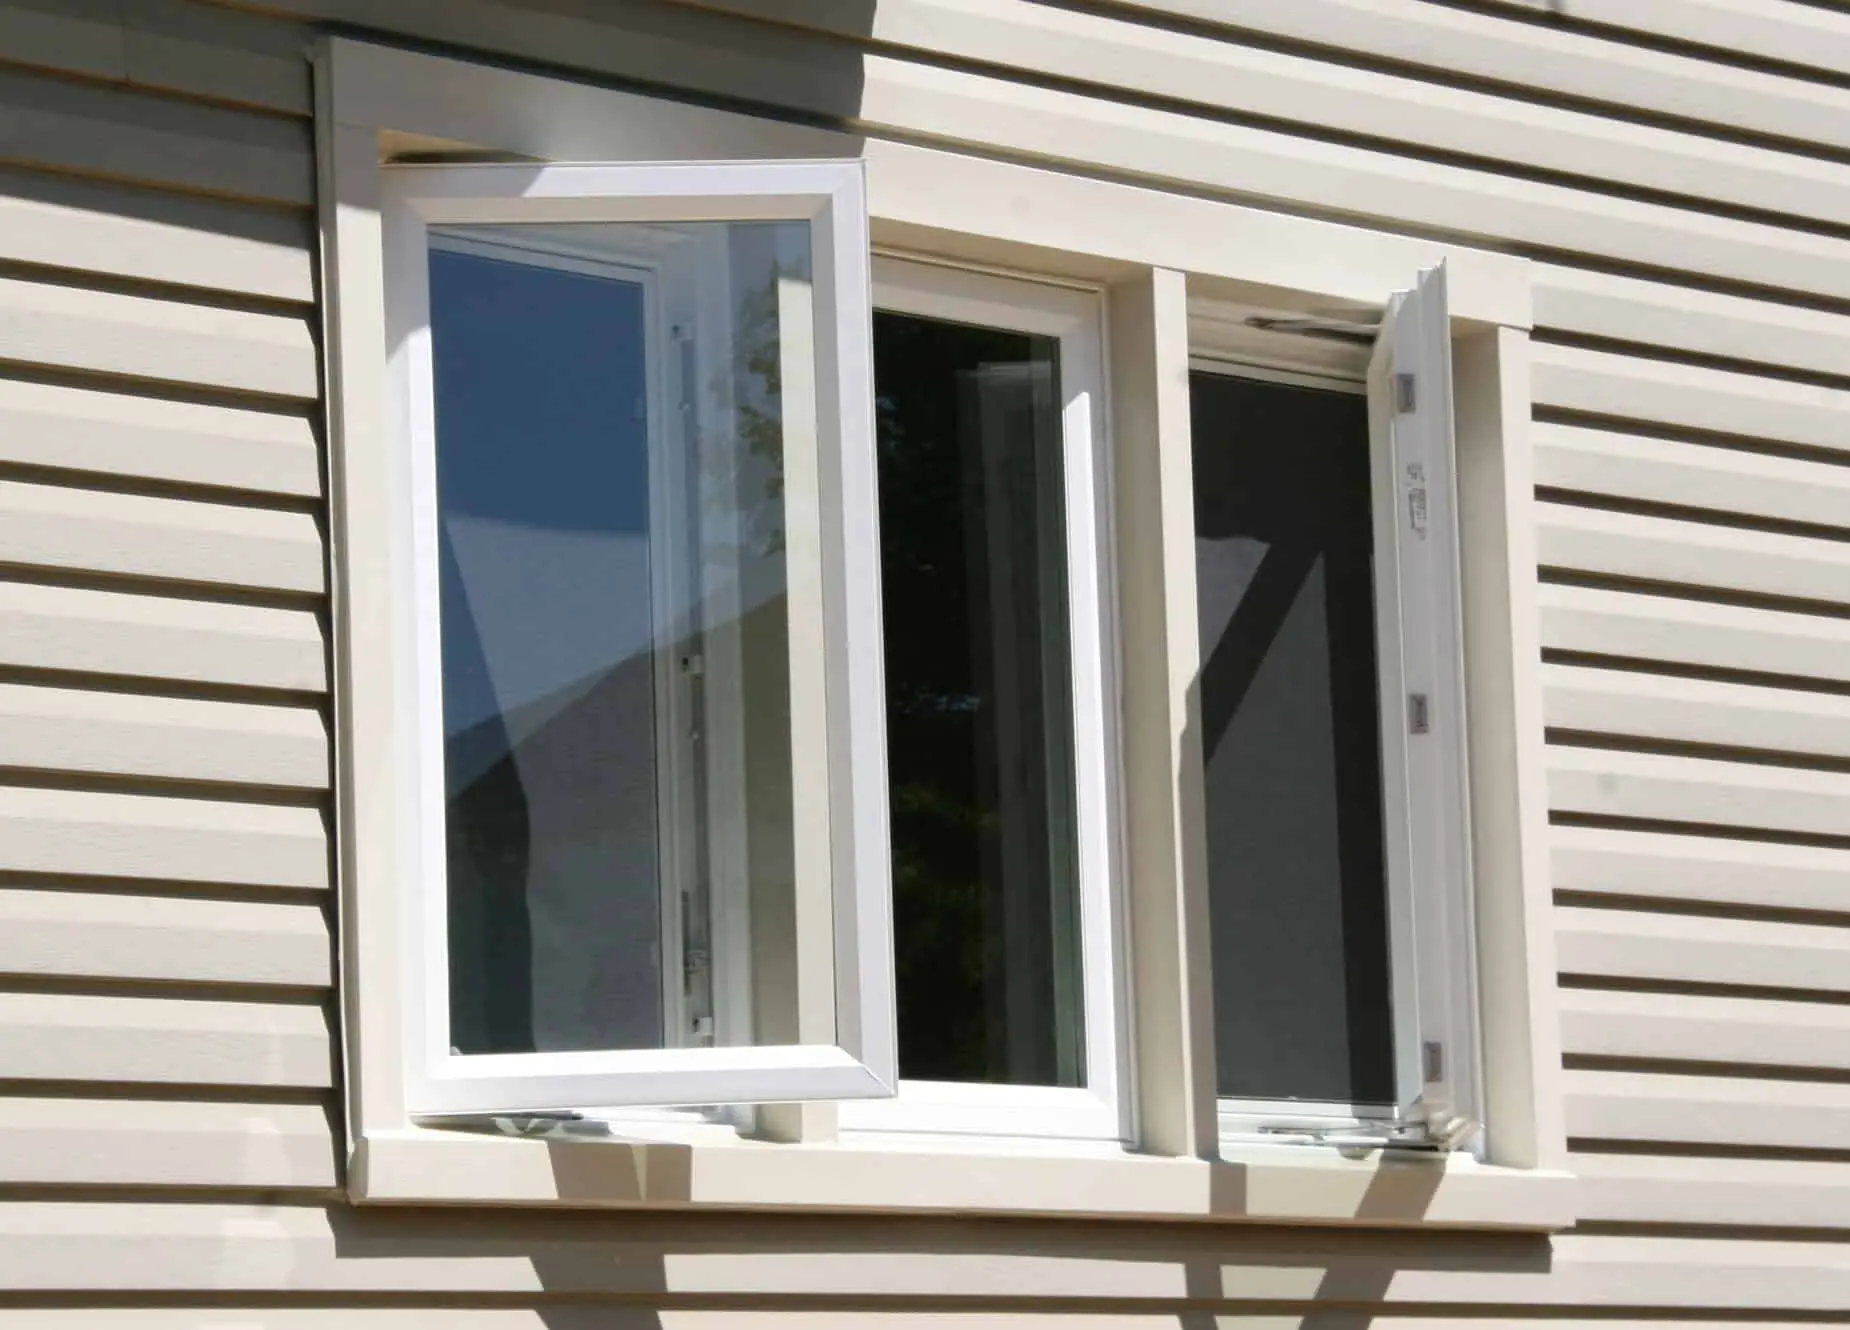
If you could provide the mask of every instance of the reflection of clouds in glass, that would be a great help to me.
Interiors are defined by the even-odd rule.
[[[556,705],[570,701],[569,685],[588,682],[625,658],[650,649],[653,633],[649,607],[648,536],[544,528],[450,512],[443,523],[456,562],[458,587],[474,622],[487,677],[445,682],[445,729],[453,733],[500,711],[511,711],[567,689]]]
[[[1200,638],[1204,655],[1219,642],[1246,595],[1270,546],[1269,542],[1246,536],[1235,536],[1222,539],[1198,539],[1196,569]]]
[[[684,1042],[665,1022],[696,1013],[708,999],[688,989],[682,1013],[663,1008],[664,948],[709,946],[696,839],[730,867],[729,890],[787,894],[792,877],[782,407],[779,284],[808,269],[806,222],[450,226],[435,236],[430,272],[437,452],[452,1041],[469,1052],[648,1047]],[[699,780],[725,796],[726,821],[692,798],[664,797]],[[682,687],[677,661],[696,652],[709,657],[705,688]],[[664,891],[683,895],[685,939],[658,914]],[[663,861],[663,831],[687,839],[681,859]],[[696,711],[710,695],[730,698],[731,710]]]

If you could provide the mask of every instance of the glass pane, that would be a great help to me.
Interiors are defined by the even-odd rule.
[[[1197,373],[1191,383],[1203,739],[1219,1093],[1227,1097],[1390,1103],[1394,1096],[1375,652],[1367,408],[1363,396]]]
[[[1078,947],[1072,716],[1057,340],[879,311],[874,327],[900,1071],[908,1079],[1072,1086],[1084,1084],[1083,1023]]]
[[[784,357],[810,353],[779,338],[791,300],[807,297],[809,229],[805,222],[460,226],[433,236],[429,275],[436,428],[451,1046],[463,1053],[636,1049],[755,1041],[754,1019],[777,1004],[751,992],[750,935],[791,911],[795,872],[785,508]]]

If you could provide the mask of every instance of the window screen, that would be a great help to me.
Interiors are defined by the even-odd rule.
[[[1361,394],[1198,372],[1191,376],[1196,557],[1201,656],[1199,695],[1204,760],[1218,1086],[1221,1097],[1387,1105],[1395,1099],[1378,720],[1367,404]]]

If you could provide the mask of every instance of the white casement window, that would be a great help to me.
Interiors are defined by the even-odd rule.
[[[1383,776],[1394,985],[1396,1125],[1416,1143],[1448,1148],[1467,1143],[1480,1129],[1479,1063],[1460,557],[1450,324],[1443,266],[1422,274],[1418,287],[1393,296],[1372,350],[1368,378]]]
[[[895,1078],[874,486],[869,439],[868,251],[862,174],[856,163],[402,168],[387,172],[383,207],[391,381],[405,453],[403,596],[413,640],[403,699],[415,737],[416,861],[411,895],[408,1107],[415,1114],[766,1102],[890,1095]]]
[[[351,1190],[366,1202],[855,1208],[1558,1228],[1572,1221],[1559,1097],[1527,445],[1529,276],[1523,260],[1041,167],[330,37],[316,55],[326,317],[342,982]],[[1373,1186],[1388,1149],[1433,1187]]]
[[[1214,970],[1217,1072],[1222,1138],[1450,1149],[1475,1142],[1480,1115],[1451,350],[1443,268],[1390,299],[1379,323],[1250,316],[1197,325],[1204,345],[1191,382],[1206,837]]]
[[[1118,948],[1115,686],[1112,681],[1108,482],[1100,292],[879,255],[874,260],[874,383],[881,490],[881,537],[900,1075],[898,1099],[843,1104],[843,1129],[1116,1139],[1125,1134]]]

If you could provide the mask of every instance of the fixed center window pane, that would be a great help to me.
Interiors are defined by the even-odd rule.
[[[1210,374],[1191,374],[1192,443],[1201,665],[1199,693],[1204,761],[1218,1084],[1223,1097],[1387,1104],[1394,1096],[1374,611],[1367,405],[1362,395]]]
[[[758,1042],[756,1022],[791,987],[789,975],[751,964],[753,929],[787,937],[796,872],[787,548],[814,535],[787,529],[783,317],[809,286],[807,222],[465,226],[433,234],[429,281],[435,407],[447,865],[449,1044],[462,1054],[640,1049]]]
[[[874,337],[900,1070],[905,1079],[1078,1087],[1085,1079],[1075,818],[1073,708],[1067,598],[1058,340],[896,313],[875,312]]]

